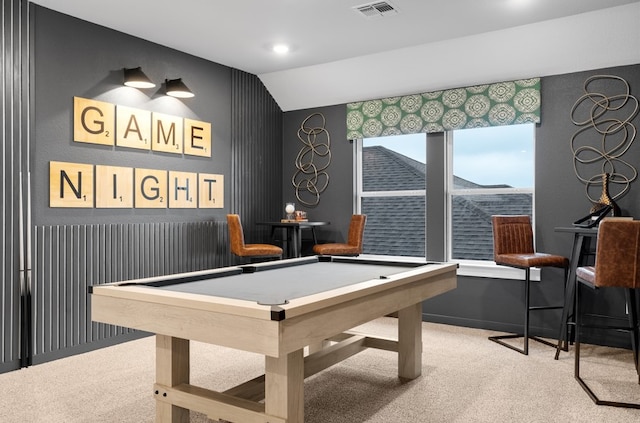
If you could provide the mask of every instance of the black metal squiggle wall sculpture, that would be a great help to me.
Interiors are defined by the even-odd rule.
[[[326,170],[331,162],[330,135],[326,128],[326,119],[320,112],[309,115],[302,123],[297,133],[298,138],[305,145],[298,153],[295,161],[296,171],[292,178],[292,183],[295,189],[298,201],[307,206],[315,206],[319,204],[321,194],[327,187],[329,183],[329,175]]]
[[[594,75],[584,81],[584,93],[574,104],[571,110],[571,121],[580,128],[571,136],[570,145],[573,155],[573,163],[575,174],[580,181],[586,184],[586,197],[594,203],[599,199],[590,193],[590,187],[603,184],[603,175],[608,173],[612,199],[616,199],[624,195],[629,189],[630,183],[637,179],[637,170],[628,162],[620,158],[628,151],[636,136],[637,130],[632,121],[638,114],[639,106],[638,99],[631,94],[628,82],[620,77],[612,75]],[[587,144],[592,134],[600,138],[600,145],[596,146]],[[603,92],[595,92],[593,85],[597,81]],[[579,119],[576,115],[583,115]]]

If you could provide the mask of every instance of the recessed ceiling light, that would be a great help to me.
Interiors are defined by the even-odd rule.
[[[532,2],[529,0],[511,0],[510,3],[512,6],[516,7],[520,7],[527,6],[527,5]]]
[[[289,46],[284,44],[275,44],[273,47],[273,51],[278,54],[285,54],[289,52]]]

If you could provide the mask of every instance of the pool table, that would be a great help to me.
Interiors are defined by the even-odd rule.
[[[422,364],[421,301],[456,288],[456,264],[373,260],[358,258],[314,256],[90,286],[92,320],[156,333],[156,382],[154,386],[157,422],[175,422],[187,420],[190,409],[206,414],[211,418],[244,423],[298,423],[304,421],[304,379],[368,348],[377,348],[398,353],[398,376],[404,380],[420,377]],[[218,392],[189,384],[189,343],[194,340],[265,355],[265,375],[223,392]],[[348,330],[395,311],[398,319],[398,339],[376,338]]]

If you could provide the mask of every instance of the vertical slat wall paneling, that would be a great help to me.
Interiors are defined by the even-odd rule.
[[[31,122],[30,118],[31,112],[30,100],[31,72],[30,65],[31,50],[30,46],[31,28],[29,24],[29,3],[24,0],[15,1],[19,6],[19,47],[13,54],[15,63],[20,63],[19,70],[20,101],[18,117],[20,130],[20,197],[20,237],[21,241],[20,252],[20,266],[22,298],[21,317],[22,327],[21,354],[21,365],[26,366],[31,364],[33,334],[32,329],[32,305],[31,288],[32,284],[31,263],[31,181],[30,158],[31,140],[30,136],[31,128]]]
[[[229,264],[225,261],[227,246],[227,222],[204,221],[199,222],[77,225],[55,226],[35,226],[32,231],[34,248],[33,269],[34,297],[36,304],[34,314],[34,364],[96,348],[92,344],[100,346],[117,342],[120,337],[136,337],[136,333],[130,329],[91,322],[91,310],[88,287],[97,284],[220,267]]]
[[[2,309],[0,324],[0,371],[7,371],[115,343],[124,337],[136,337],[135,331],[91,322],[87,287],[94,284],[224,266],[230,263],[226,222],[151,223],[55,225],[33,225],[30,220],[29,139],[30,35],[28,0],[3,0],[1,12],[1,102],[0,107],[2,184],[0,188],[2,242],[0,246],[0,305]],[[257,241],[268,237],[267,228],[258,229],[254,222],[279,217],[282,213],[282,111],[256,76],[232,69],[231,132],[232,169],[229,178],[230,203],[227,209],[241,214],[248,238]]]
[[[231,146],[231,168],[230,189],[231,195],[229,211],[240,214],[246,239],[250,242],[266,241],[270,235],[267,227],[258,227],[255,223],[262,220],[269,220],[281,216],[283,207],[281,189],[283,171],[282,160],[282,111],[257,76],[233,69],[232,74]]]
[[[28,168],[29,134],[29,47],[28,4],[26,0],[3,0],[0,12],[0,67],[1,71],[0,86],[0,129],[2,136],[0,151],[0,167],[2,175],[2,184],[0,188],[2,242],[0,246],[0,307],[2,311],[0,319],[0,371],[9,371],[29,364],[29,325],[24,316],[29,316],[30,309],[28,261],[25,253],[28,248],[26,236],[28,225],[28,200],[29,172]]]

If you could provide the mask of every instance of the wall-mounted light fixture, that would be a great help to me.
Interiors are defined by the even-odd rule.
[[[173,97],[182,98],[189,98],[194,97],[194,93],[183,83],[181,78],[170,80],[166,79],[165,84],[166,94]]]
[[[152,82],[141,69],[141,67],[134,68],[124,69],[124,85],[131,87],[138,88],[151,88],[155,87],[155,83]]]

